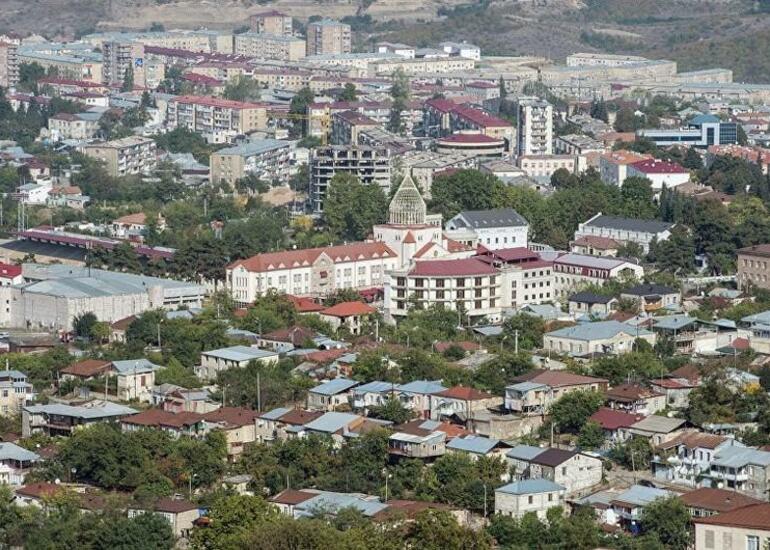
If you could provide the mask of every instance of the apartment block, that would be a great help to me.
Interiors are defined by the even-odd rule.
[[[271,289],[296,296],[324,296],[343,288],[362,290],[383,285],[386,273],[398,266],[398,255],[382,242],[368,242],[326,247],[261,254],[229,264],[226,269],[226,285],[235,301],[241,304],[248,304]]]
[[[546,101],[535,98],[521,98],[518,103],[517,150],[517,156],[534,155],[553,155],[553,107]]]
[[[235,54],[256,58],[283,61],[298,61],[306,56],[306,49],[304,41],[293,36],[248,32],[235,36],[234,49]]]
[[[7,88],[14,87],[18,84],[19,76],[18,45],[10,42],[4,42],[0,41],[0,87]]]
[[[146,83],[145,66],[145,55],[144,46],[141,42],[121,41],[105,41],[103,45],[103,61],[102,76],[104,84],[123,83],[127,71],[131,68],[133,75],[134,86],[140,88],[145,87]]]
[[[153,139],[136,136],[131,136],[122,139],[88,145],[83,148],[83,153],[88,156],[104,162],[109,175],[115,177],[136,174],[147,174],[157,166],[156,144]]]
[[[327,19],[308,24],[306,33],[307,37],[307,55],[313,55],[350,53],[352,49],[351,42],[351,26]]]
[[[770,260],[770,244],[762,244],[740,249],[737,252],[737,283],[739,288],[746,291],[752,287],[757,288],[770,289],[770,284],[768,277],[770,270],[768,267]]]
[[[210,143],[224,143],[236,135],[243,134],[256,130],[263,130],[267,128],[267,112],[264,104],[242,102],[203,96],[179,96],[174,98],[168,103],[167,112],[167,126],[171,128],[185,127],[204,136]]]
[[[363,184],[380,186],[387,196],[390,190],[391,180],[390,154],[389,149],[359,146],[331,146],[314,149],[310,164],[310,197],[314,213],[323,213],[323,202],[328,187],[332,179],[336,174],[343,173],[349,174],[359,179]]]
[[[251,15],[249,19],[250,26],[250,30],[255,33],[281,35],[291,35],[293,22],[292,17],[275,10],[272,10]]]
[[[517,158],[518,166],[530,177],[543,177],[548,178],[555,172],[560,169],[564,169],[573,174],[579,174],[586,170],[588,166],[587,157],[580,155],[557,155],[522,155]]]
[[[216,151],[211,156],[211,183],[225,182],[232,185],[238,180],[248,175],[253,175],[262,180],[269,182],[278,181],[283,182],[287,181],[290,175],[293,146],[291,142],[272,139],[265,139],[252,141],[244,144]]]

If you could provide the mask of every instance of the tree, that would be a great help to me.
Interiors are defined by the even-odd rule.
[[[550,405],[550,413],[552,420],[557,426],[560,432],[577,433],[586,422],[591,415],[598,411],[604,402],[604,395],[595,391],[573,391],[564,395]]]
[[[307,116],[307,111],[308,105],[314,101],[315,95],[310,88],[306,87],[298,91],[291,100],[289,110],[290,114],[297,116]],[[307,135],[308,131],[307,121],[304,119],[296,118],[292,127],[292,133],[294,137],[303,137]]]
[[[154,513],[143,513],[131,518],[112,518],[108,521],[103,521],[96,537],[97,543],[94,548],[108,550],[160,550],[165,549],[170,550],[174,547],[175,539],[171,526],[166,518]]]
[[[507,319],[503,324],[503,331],[509,346],[518,342],[519,349],[524,350],[528,350],[541,347],[543,342],[543,334],[545,331],[545,323],[542,318],[529,315],[525,313],[520,313]]]
[[[327,190],[324,202],[324,216],[330,231],[337,239],[349,241],[359,241],[364,239],[370,232],[373,225],[384,222],[386,218],[388,202],[381,188],[376,185],[365,185],[352,175],[340,173],[333,177]]]
[[[495,202],[497,195],[501,193],[504,186],[495,176],[471,169],[464,169],[447,176],[440,176],[435,179],[432,186],[432,198],[429,204],[432,211],[440,212],[448,220],[462,210],[480,210],[493,208],[497,206]]]
[[[448,511],[439,511],[427,510],[418,514],[414,521],[408,524],[408,531],[406,535],[407,547],[425,550],[486,550],[492,547],[490,539],[486,533],[478,533],[459,525],[454,517]]]
[[[690,547],[691,543],[690,515],[684,503],[677,496],[664,499],[657,499],[643,508],[641,520],[642,532],[660,541],[665,548],[673,550],[685,550]]]
[[[259,82],[253,78],[242,75],[238,75],[229,81],[225,87],[223,95],[226,99],[238,101],[254,101],[259,100],[261,95]]]
[[[121,87],[121,92],[128,92],[133,91],[134,87],[134,77],[133,66],[129,65],[125,70],[123,79]]]
[[[602,120],[606,123],[609,122],[608,113],[606,103],[602,100],[594,101],[592,102],[590,110],[590,116],[596,119]]]
[[[605,439],[604,433],[601,425],[593,421],[587,421],[580,429],[578,440],[578,445],[582,448],[592,450],[601,447]]]
[[[357,90],[355,84],[349,82],[345,84],[342,91],[339,96],[340,101],[347,101],[352,102],[357,101],[358,97],[357,94]]]
[[[80,315],[76,315],[73,319],[73,330],[78,337],[86,339],[90,339],[92,337],[94,326],[99,322],[95,314],[91,312],[87,312]]]
[[[402,68],[398,68],[393,75],[390,93],[392,101],[391,105],[389,122],[387,126],[389,131],[399,134],[403,133],[404,129],[402,114],[406,108],[410,93],[410,83],[408,77]]]
[[[683,226],[676,226],[672,229],[670,238],[663,241],[654,241],[650,243],[650,250],[649,259],[657,264],[658,268],[666,272],[676,275],[685,275],[691,273],[695,268],[695,244],[692,236],[687,228]]]
[[[610,452],[610,458],[626,468],[636,471],[643,471],[649,468],[653,454],[652,449],[648,440],[642,437],[632,437],[625,442],[617,444]]]
[[[267,503],[263,498],[255,496],[237,495],[222,497],[213,502],[209,510],[208,516],[211,520],[210,525],[203,529],[195,529],[191,537],[192,548],[225,549],[242,547],[243,538],[253,531],[258,530],[259,526],[270,521],[277,519],[279,513],[276,508]]]
[[[686,168],[692,170],[699,170],[703,168],[703,162],[701,157],[698,153],[693,147],[687,148],[682,165]]]
[[[391,397],[387,402],[382,405],[370,407],[369,415],[375,418],[391,421],[395,424],[402,424],[412,419],[413,413],[411,410],[403,406],[399,400]]]
[[[97,344],[101,344],[109,340],[112,333],[112,331],[109,323],[105,322],[97,322],[92,325],[90,332],[90,336]]]

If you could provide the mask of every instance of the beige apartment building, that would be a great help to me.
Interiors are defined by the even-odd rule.
[[[120,41],[105,41],[102,46],[103,59],[102,76],[104,84],[124,83],[126,73],[130,68],[133,72],[133,81],[135,87],[141,88],[146,86],[145,57],[144,45],[140,42]]]
[[[88,145],[83,148],[83,153],[88,156],[103,161],[109,175],[115,177],[136,174],[145,174],[150,172],[157,164],[156,145],[153,139],[136,136],[131,136],[122,139]]]
[[[292,17],[275,10],[272,10],[251,15],[249,19],[250,23],[250,30],[255,33],[281,35],[291,35],[293,22]]]
[[[233,136],[267,128],[267,110],[264,104],[242,102],[203,96],[179,96],[174,98],[168,103],[167,112],[167,124],[168,128],[184,127],[205,137],[210,143],[223,143]]]
[[[278,181],[283,182],[287,181],[291,171],[292,147],[292,142],[271,139],[254,141],[214,152],[211,156],[211,179],[213,183],[225,182],[232,185],[238,180],[250,174],[266,182]]]
[[[351,32],[351,28],[349,25],[328,19],[308,24],[306,33],[307,55],[314,55],[349,53],[352,51]]]
[[[737,282],[739,289],[746,290],[755,287],[766,289],[770,289],[770,281],[767,280],[770,273],[768,266],[770,262],[770,244],[762,244],[740,249],[737,252]]]
[[[19,76],[18,45],[13,43],[0,41],[0,87],[7,88],[16,86],[18,84]]]
[[[250,57],[282,61],[298,61],[306,56],[305,42],[299,38],[288,35],[282,35],[248,32],[235,36],[234,53]]]

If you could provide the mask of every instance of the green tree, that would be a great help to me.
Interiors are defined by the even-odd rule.
[[[133,91],[134,87],[134,75],[133,68],[130,64],[125,70],[123,79],[121,87],[121,92],[128,92]]]
[[[373,225],[384,222],[387,214],[387,199],[379,186],[362,184],[356,177],[341,172],[333,177],[327,190],[324,202],[324,216],[330,231],[338,240],[353,241],[363,240],[369,233]]]
[[[410,420],[414,416],[411,410],[403,406],[401,402],[395,398],[391,398],[382,405],[374,406],[369,409],[369,415],[375,418],[391,421],[395,424],[402,424]]]
[[[670,237],[663,241],[654,241],[650,243],[650,250],[649,259],[657,264],[662,271],[676,275],[685,275],[691,273],[695,268],[695,254],[696,250],[694,241],[692,236],[687,228],[683,226],[677,226],[672,229]]]
[[[604,433],[602,427],[597,422],[591,421],[587,421],[580,429],[578,439],[578,444],[581,448],[593,450],[601,447],[605,439]]]
[[[355,84],[349,82],[345,84],[339,96],[340,101],[346,101],[353,102],[358,100],[357,90]]]
[[[175,537],[168,520],[158,514],[150,513],[144,513],[131,518],[118,517],[103,521],[100,528],[97,532],[95,548],[107,550],[160,550],[164,549],[171,550],[175,543]]]
[[[643,508],[641,520],[642,531],[662,543],[664,547],[673,550],[685,550],[691,546],[692,536],[690,525],[691,517],[684,503],[677,497],[662,499],[657,499]]]
[[[258,530],[260,526],[278,518],[279,513],[276,508],[267,503],[262,497],[239,495],[218,498],[211,506],[208,515],[211,520],[209,527],[194,530],[191,539],[192,548],[211,549],[229,549],[242,547],[244,538],[251,532]]]
[[[550,408],[550,413],[552,420],[557,426],[560,432],[577,433],[583,426],[591,415],[598,411],[604,402],[604,395],[595,391],[573,391],[562,396],[553,403]]]
[[[592,102],[590,110],[590,116],[597,119],[604,121],[605,123],[609,122],[608,118],[608,114],[607,107],[605,102],[601,100],[596,100]]]
[[[94,313],[90,312],[88,312],[75,316],[73,319],[73,330],[78,337],[89,339],[92,337],[94,326],[98,323],[98,319]]]
[[[542,347],[543,343],[543,335],[545,331],[545,323],[542,318],[529,315],[525,313],[520,313],[507,319],[503,324],[503,332],[506,338],[506,341],[509,346],[515,345],[518,340],[518,346],[520,350],[528,350]]]
[[[301,89],[292,97],[289,110],[290,114],[297,116],[307,116],[308,112],[308,106],[315,100],[315,95],[310,88],[305,87]],[[308,131],[308,127],[306,119],[296,118],[292,127],[292,135],[295,137],[303,137],[307,135]]]
[[[230,80],[226,85],[223,95],[226,99],[238,101],[256,101],[260,99],[261,94],[259,82],[253,78],[241,75],[239,75]]]
[[[478,533],[459,525],[456,520],[449,512],[427,510],[418,514],[414,522],[408,524],[406,538],[406,542],[408,547],[426,550],[484,550],[492,548],[491,539],[484,533]]]
[[[503,183],[493,175],[470,169],[464,169],[447,176],[440,176],[435,179],[432,186],[432,198],[429,204],[431,210],[440,212],[448,220],[462,210],[477,210],[494,208],[497,194],[502,193]]]

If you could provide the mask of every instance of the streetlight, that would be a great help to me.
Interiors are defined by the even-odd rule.
[[[189,494],[189,499],[192,500],[193,493],[192,484],[193,479],[199,477],[197,476],[199,475],[192,473],[188,476]]]

